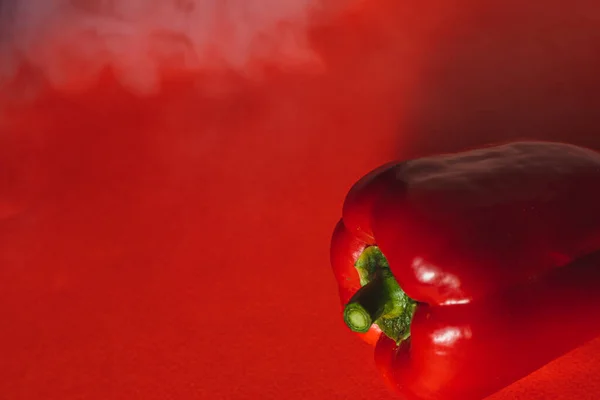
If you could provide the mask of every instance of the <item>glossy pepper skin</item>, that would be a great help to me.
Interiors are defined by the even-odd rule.
[[[594,151],[566,144],[541,142],[518,142],[503,145],[385,165],[362,178],[349,192],[344,205],[342,219],[334,231],[331,250],[332,267],[338,280],[342,303],[346,305],[361,287],[355,266],[363,251],[371,246],[377,246],[389,262],[389,267],[403,291],[418,303],[410,327],[410,339],[398,342],[385,336],[376,324],[362,337],[371,344],[377,337],[376,360],[386,380],[407,399],[479,399],[526,375],[576,345],[577,340],[560,340],[550,322],[560,320],[553,312],[544,325],[547,305],[569,315],[564,321],[568,330],[584,319],[583,307],[564,308],[569,299],[556,300],[564,296],[598,306],[593,291],[582,290],[591,281],[599,285],[596,265],[571,269],[571,265],[600,249],[600,155]],[[527,351],[533,340],[546,344],[528,356]],[[498,359],[498,374],[489,368]],[[550,338],[560,342],[559,346],[548,346]],[[567,276],[550,278],[559,270]],[[567,271],[581,270],[579,278]],[[572,280],[570,287],[561,285],[568,278]],[[584,335],[575,335],[580,341]]]
[[[480,400],[524,377],[571,350],[600,335],[600,320],[597,316],[600,309],[600,251],[566,266],[552,271],[540,279],[511,287],[503,292],[469,304],[439,307],[425,305],[418,308],[413,318],[410,340],[398,344],[382,334],[375,348],[375,363],[389,387],[404,400]]]

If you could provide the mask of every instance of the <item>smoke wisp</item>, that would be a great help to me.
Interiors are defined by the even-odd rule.
[[[307,31],[313,17],[342,6],[339,2],[329,3],[327,11],[319,0],[126,0],[7,0],[0,4],[0,82],[5,86],[18,81],[20,75],[27,74],[27,84],[37,86],[43,81],[58,89],[71,90],[83,89],[93,84],[99,75],[108,68],[126,88],[138,93],[150,93],[157,90],[161,77],[170,72],[189,73],[229,70],[256,78],[263,63],[287,69],[305,69],[319,67],[320,60],[308,43]]]

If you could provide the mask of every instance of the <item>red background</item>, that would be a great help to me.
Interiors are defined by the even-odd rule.
[[[29,106],[3,106],[0,154],[3,167],[0,232],[0,399],[314,399],[391,399],[372,365],[372,351],[344,328],[328,253],[329,237],[348,187],[365,172],[389,159],[464,148],[471,145],[519,137],[557,139],[598,147],[600,88],[597,75],[600,64],[597,8],[590,2],[566,13],[561,4],[508,2],[500,10],[471,4],[436,3],[434,12],[382,1],[313,31],[313,45],[326,61],[327,70],[316,75],[269,70],[261,82],[249,82],[234,76],[220,76],[228,88],[225,94],[207,90],[214,77],[206,76],[199,91],[185,78],[168,80],[157,96],[139,98],[120,89],[107,71],[98,86],[84,93],[68,95],[48,91]],[[597,339],[493,397],[497,399],[593,399],[600,393],[600,343]]]

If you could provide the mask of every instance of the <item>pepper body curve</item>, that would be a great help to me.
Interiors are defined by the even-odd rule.
[[[539,142],[519,142],[455,154],[443,155],[388,165],[361,179],[349,192],[343,207],[343,222],[350,232],[369,243],[377,243],[389,261],[391,269],[404,291],[415,300],[434,305],[465,303],[571,262],[600,248],[600,153],[567,144]]]
[[[398,342],[387,337],[374,323],[363,339],[375,345],[375,360],[384,378],[392,388],[407,399],[480,399],[525,376],[557,357],[600,333],[600,323],[590,322],[592,312],[600,307],[600,296],[595,289],[600,281],[600,155],[594,151],[566,144],[541,142],[518,142],[459,153],[388,164],[368,174],[353,186],[345,200],[342,219],[336,228],[332,239],[331,260],[339,285],[342,304],[346,304],[361,286],[354,264],[361,253],[370,246],[378,246],[389,262],[389,267],[404,292],[418,303],[411,322],[409,339]]]

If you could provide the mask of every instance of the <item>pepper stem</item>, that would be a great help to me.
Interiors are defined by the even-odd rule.
[[[381,317],[389,304],[393,301],[386,289],[386,284],[385,279],[382,274],[378,274],[375,278],[359,289],[353,296],[344,308],[344,320],[346,324],[351,330],[361,333],[365,333],[369,330],[373,323]]]
[[[365,249],[357,260],[355,266],[358,273],[362,287],[355,293],[345,307],[344,312],[344,320],[347,326],[355,332],[364,333],[368,332],[374,323],[386,335],[398,343],[410,337],[410,327],[417,303],[406,294],[399,285],[391,271],[387,260],[381,251],[377,246],[370,246]]]

